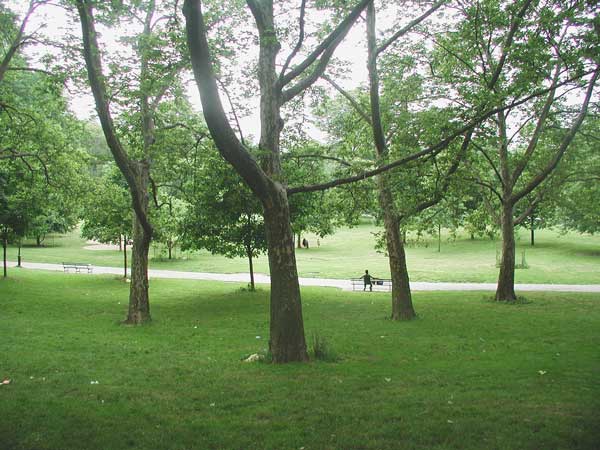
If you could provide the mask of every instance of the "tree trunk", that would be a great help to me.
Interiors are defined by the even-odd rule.
[[[301,235],[299,232],[297,235],[297,248],[300,249],[301,247]]]
[[[249,263],[250,281],[250,287],[253,292],[255,289],[255,284],[253,268],[253,264],[252,249],[248,246],[246,249]]]
[[[171,260],[172,258],[172,247],[173,245],[171,241],[169,241],[168,243],[167,241],[168,253],[168,259]]]
[[[393,200],[384,175],[378,177],[379,199],[381,208],[383,212],[389,265],[392,281],[392,309],[391,320],[410,320],[416,317],[412,302],[409,277],[406,262],[406,257],[404,249],[404,243],[400,233],[399,221],[394,212]]]
[[[41,246],[42,240],[41,236],[39,235],[37,235],[36,238],[36,246],[39,247]]]
[[[530,217],[530,221],[531,239],[531,246],[534,246],[535,242],[534,229],[534,218],[533,213]]]
[[[123,242],[123,246],[124,264],[124,278],[126,281],[127,277],[127,269],[128,271],[127,262],[127,244],[126,237],[125,240]]]
[[[20,238],[18,241],[18,256],[17,267],[21,268],[22,266],[21,249],[22,243]]]
[[[3,250],[3,277],[6,278],[7,276],[7,237],[5,233],[2,240]]]
[[[119,240],[118,244],[119,248],[119,251],[122,251],[123,247],[122,246],[122,237],[123,236],[119,235]]]
[[[441,251],[441,226],[442,225],[438,224],[438,253],[442,252]]]
[[[148,258],[151,239],[151,235],[145,232],[136,214],[134,214],[133,241],[131,266],[131,278],[128,316],[125,322],[129,324],[142,324],[151,320],[148,289]],[[149,170],[148,165],[144,162],[138,162],[136,165],[136,180],[138,192],[140,195],[143,211],[147,218],[148,204],[148,196]]]
[[[187,40],[196,80],[199,90],[206,122],[221,154],[236,170],[261,201],[263,206],[271,280],[270,329],[270,350],[274,363],[281,363],[308,360],[303,324],[299,286],[294,249],[294,238],[290,223],[289,207],[286,189],[277,181],[283,179],[281,168],[279,140],[283,122],[280,116],[281,98],[282,93],[278,75],[277,54],[280,48],[275,27],[272,1],[247,0],[247,4],[252,12],[259,30],[260,49],[259,53],[258,74],[260,89],[260,111],[261,133],[259,147],[261,154],[259,167],[246,148],[237,138],[230,126],[219,98],[217,86],[212,70],[205,26],[199,1],[185,0],[184,13],[186,17]]]
[[[499,275],[495,299],[498,301],[512,301],[516,300],[514,288],[515,262],[515,246],[514,229],[513,208],[512,204],[504,204],[502,210],[501,224],[502,240],[502,251]]]
[[[288,198],[284,188],[277,184],[273,200],[269,206],[265,205],[264,216],[267,241],[271,282],[270,327],[270,337],[269,346],[274,363],[280,363],[308,360],[304,331],[300,292],[293,241],[293,234],[290,223]]]

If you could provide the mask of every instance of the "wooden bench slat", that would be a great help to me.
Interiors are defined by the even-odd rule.
[[[386,288],[386,291],[390,291],[392,286],[392,279],[378,279],[372,278],[372,286],[377,287],[381,286],[382,288]],[[350,280],[352,283],[352,290],[358,290],[355,288],[364,288],[364,280],[361,278],[353,278]]]
[[[83,269],[87,270],[88,274],[93,272],[93,268],[92,264],[84,263],[79,263],[63,262],[63,268],[64,272],[69,272],[70,269],[74,269],[76,273],[80,273],[82,269]]]

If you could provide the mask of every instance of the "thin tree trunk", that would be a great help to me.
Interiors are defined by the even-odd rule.
[[[247,250],[247,254],[249,263],[250,281],[250,286],[252,291],[256,290],[255,289],[255,282],[254,278],[253,263],[252,250],[248,245],[246,249]]]
[[[132,324],[142,324],[151,320],[150,312],[148,288],[148,256],[151,239],[151,235],[147,234],[135,213],[134,217],[131,277],[129,304],[129,312],[125,323]],[[141,198],[141,205],[147,218],[148,202],[148,195],[147,191],[149,180],[149,172],[148,165],[144,162],[138,162],[136,166],[136,176],[137,188]]]
[[[441,251],[441,224],[438,224],[438,253],[442,252]]]
[[[504,204],[503,207],[501,220],[502,244],[502,251],[499,275],[495,299],[498,301],[512,301],[516,300],[516,296],[514,288],[515,264],[515,243],[514,230],[513,207],[511,204]]]
[[[141,110],[144,145],[144,155],[147,159],[141,162],[131,160],[125,151],[116,133],[110,109],[105,81],[102,72],[101,54],[97,42],[92,3],[79,0],[76,3],[80,18],[87,72],[97,111],[107,144],[112,153],[116,163],[127,182],[131,194],[134,213],[134,223],[129,311],[126,323],[133,324],[140,324],[150,320],[147,271],[149,247],[153,231],[148,216],[148,194],[149,172],[148,145],[153,143],[151,116],[148,105],[148,98],[144,89],[142,89]],[[153,3],[147,12],[144,32],[148,31],[154,8]],[[142,62],[141,73],[142,82],[146,82],[144,62]]]
[[[119,247],[119,251],[122,251],[123,247],[122,246],[122,235],[119,235],[119,244],[118,242]]]
[[[379,193],[379,202],[383,213],[389,264],[392,281],[392,320],[412,320],[416,315],[413,307],[403,241],[400,235],[399,218],[396,212],[393,197],[388,181],[388,173],[377,176],[377,181]],[[388,150],[380,112],[379,77],[377,66],[377,55],[375,7],[372,2],[367,5],[367,20],[368,64],[371,109],[371,123],[376,152],[379,159],[388,156]]]
[[[535,242],[535,237],[534,232],[535,234],[534,225],[534,220],[533,211],[532,214],[530,217],[530,222],[531,240],[531,246],[534,246]]]
[[[171,260],[172,258],[172,245],[173,245],[171,241],[169,241],[168,243],[167,241],[168,253],[168,259]]]
[[[297,248],[300,249],[301,247],[301,235],[299,232],[297,235]]]
[[[392,281],[392,309],[391,320],[410,320],[416,317],[413,305],[403,240],[400,233],[399,220],[395,215],[392,195],[387,185],[385,175],[378,177],[379,197],[380,205],[383,212],[389,265]]]
[[[282,186],[277,186],[278,199],[269,207],[265,207],[264,214],[271,282],[270,329],[270,338],[269,345],[274,363],[282,363],[308,360],[304,331],[300,292],[293,240],[293,234],[290,224],[289,207],[286,193]]]
[[[7,237],[5,233],[3,236],[2,242],[3,248],[3,277],[6,278],[7,276]]]
[[[22,267],[21,263],[22,263],[21,253],[21,249],[22,245],[21,239],[19,239],[18,242],[18,256],[17,267],[21,268]]]
[[[123,246],[124,264],[124,278],[126,281],[127,277],[127,269],[128,271],[127,262],[127,246],[126,237],[125,240],[123,242]]]
[[[36,238],[36,246],[39,247],[41,246],[42,240],[40,235],[37,235]]]

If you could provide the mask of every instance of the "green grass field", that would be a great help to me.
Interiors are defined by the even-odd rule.
[[[530,247],[528,231],[520,229],[517,240],[517,255],[520,260],[523,249],[529,268],[516,270],[516,282],[524,283],[600,284],[600,236],[572,234],[563,235],[547,229],[536,233],[536,246]],[[429,237],[416,246],[407,247],[408,265],[411,279],[415,281],[492,282],[497,281],[496,253],[500,246],[499,240],[481,239],[472,240],[467,236],[460,236],[455,240],[442,236],[441,252],[437,252],[437,240]],[[389,268],[386,256],[374,250],[374,232],[380,230],[371,224],[364,224],[355,228],[338,230],[335,235],[320,239],[320,247],[316,246],[317,237],[309,235],[310,249],[297,249],[297,257],[300,276],[323,278],[348,278],[360,276],[366,268],[373,274],[381,278],[389,277]],[[52,236],[47,239],[43,248],[36,248],[30,244],[22,250],[24,261],[60,263],[64,261],[85,262],[97,265],[122,266],[122,254],[117,251],[94,251],[82,249],[87,244],[75,232],[65,236]],[[205,252],[193,252],[182,255],[171,261],[152,258],[150,268],[223,273],[248,272],[246,259],[230,259]],[[263,256],[256,260],[255,271],[268,274],[267,257]],[[16,261],[16,249],[12,248],[9,253],[9,258]],[[159,256],[160,252],[153,249],[150,257]]]
[[[135,449],[521,449],[597,449],[600,438],[600,302],[597,294],[527,294],[526,302],[510,305],[491,302],[487,293],[415,293],[414,298],[419,320],[399,324],[386,319],[390,310],[389,294],[352,293],[322,288],[303,288],[305,327],[309,340],[315,333],[327,338],[340,359],[336,362],[313,361],[306,364],[277,365],[240,362],[244,355],[265,350],[268,344],[268,290],[250,293],[233,284],[164,280],[151,280],[152,324],[136,328],[118,324],[126,315],[128,285],[108,276],[69,275],[14,269],[8,279],[0,281],[0,378],[10,378],[12,383],[0,387],[0,448],[4,450]]]

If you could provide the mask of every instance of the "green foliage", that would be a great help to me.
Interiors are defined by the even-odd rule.
[[[81,228],[81,235],[87,239],[95,240],[99,242],[116,244],[120,242],[122,235],[127,242],[132,235],[133,217],[131,206],[131,199],[125,181],[120,172],[113,166],[103,177],[92,181],[90,187],[81,216],[83,222]]]
[[[213,148],[206,148],[202,155],[202,162],[193,178],[198,181],[189,199],[190,205],[183,220],[183,228],[182,249],[206,249],[213,253],[222,254],[230,258],[237,257],[253,258],[266,250],[266,240],[261,205],[242,180],[221,158]]]
[[[79,212],[79,204],[86,190],[87,179],[85,166],[87,159],[80,142],[84,132],[81,124],[68,112],[66,100],[63,95],[63,86],[45,74],[26,70],[7,71],[0,85],[0,183],[1,215],[5,226],[12,220],[10,227],[17,237],[33,236],[41,243],[48,233],[57,232],[64,233],[75,226]],[[18,53],[11,59],[11,64],[15,64],[23,69],[28,69],[29,63]],[[3,37],[3,42],[9,42],[16,37],[12,35]],[[7,12],[1,11],[0,17]]]
[[[598,141],[600,134],[600,122],[596,116],[591,115],[582,128],[574,144],[575,151],[568,155],[566,166],[560,176],[561,181],[559,191],[553,204],[556,214],[556,220],[564,229],[594,234],[600,232],[600,182],[600,156],[598,152]]]
[[[163,193],[158,200],[159,204],[159,208],[153,209],[151,215],[155,229],[154,240],[159,243],[165,246],[168,258],[172,258],[172,252],[179,243],[184,219],[188,205],[179,199],[174,197],[166,197]]]

